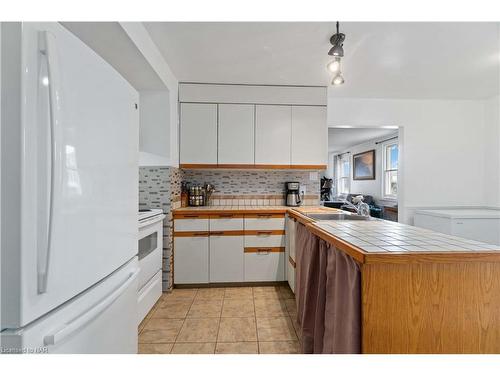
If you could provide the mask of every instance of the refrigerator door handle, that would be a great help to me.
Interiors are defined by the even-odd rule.
[[[58,62],[55,53],[55,39],[53,35],[46,31],[40,31],[38,35],[38,44],[39,52],[46,62],[47,71],[46,76],[40,77],[42,87],[47,87],[48,93],[48,102],[49,124],[48,134],[50,141],[50,156],[47,165],[46,182],[47,186],[46,203],[48,207],[46,216],[39,219],[44,221],[38,224],[44,227],[41,230],[44,234],[42,243],[37,247],[37,287],[38,295],[47,292],[47,282],[50,258],[53,207],[55,178],[56,147],[55,136],[56,127],[60,121],[59,110],[59,106],[60,97],[58,77]]]
[[[137,277],[140,271],[139,268],[130,273],[127,279],[121,285],[105,298],[81,315],[74,319],[68,322],[58,329],[52,334],[45,336],[43,341],[45,345],[56,345],[93,320],[109,307],[130,285]]]

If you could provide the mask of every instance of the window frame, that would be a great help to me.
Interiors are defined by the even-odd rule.
[[[350,189],[351,167],[350,154],[346,153],[337,156],[337,165],[336,169],[338,173],[337,172],[336,180],[337,184],[336,189],[337,196],[344,194],[350,194]],[[343,164],[345,161],[348,165],[347,176],[340,172],[343,171]],[[341,191],[340,188],[342,185],[340,180],[346,180],[346,185],[347,191]]]
[[[382,146],[382,187],[381,185],[383,199],[386,200],[397,201],[398,197],[398,192],[394,195],[390,194],[386,194],[386,188],[387,176],[388,172],[396,172],[397,178],[397,189],[399,192],[399,166],[400,162],[399,157],[399,139],[395,139],[383,143]],[[396,145],[398,150],[398,168],[394,169],[386,169],[387,161],[387,148]]]

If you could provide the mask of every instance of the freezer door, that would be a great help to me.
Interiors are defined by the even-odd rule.
[[[78,297],[24,328],[14,331],[4,331],[1,335],[1,347],[3,353],[70,353],[74,354],[87,353],[137,353],[137,286],[138,265],[136,257],[134,259],[104,280]]]
[[[137,254],[138,160],[138,94],[123,77],[75,36],[57,23],[22,23],[22,149],[20,154],[22,171],[20,258],[21,277],[19,285],[11,285],[8,293],[20,293],[19,304],[7,311],[8,317],[2,316],[10,327],[23,326],[43,315],[100,281]]]

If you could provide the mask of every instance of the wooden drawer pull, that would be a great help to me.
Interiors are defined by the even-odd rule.
[[[257,214],[257,217],[262,218],[270,218],[273,216],[270,214]]]
[[[186,218],[197,218],[200,216],[198,215],[189,215],[185,214],[187,215],[182,215]]]
[[[273,249],[257,249],[257,254],[260,255],[269,255],[272,250]]]
[[[210,232],[210,236],[211,235],[219,236],[224,235],[224,232]]]
[[[270,235],[274,232],[270,231],[257,231],[257,235]]]
[[[208,233],[206,232],[200,232],[196,233],[193,233],[193,236],[208,236]]]

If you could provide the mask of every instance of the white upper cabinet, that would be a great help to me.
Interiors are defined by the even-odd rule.
[[[323,165],[327,164],[327,152],[328,132],[325,107],[307,106],[292,106],[291,149],[291,165]]]
[[[181,122],[180,127],[180,164],[217,164],[217,104],[186,103],[182,103],[180,117]]]
[[[291,106],[269,105],[256,105],[255,136],[255,164],[282,165],[290,165],[291,155],[291,115],[292,111]]]
[[[255,106],[243,104],[219,104],[218,125],[218,164],[254,164],[254,116]]]

